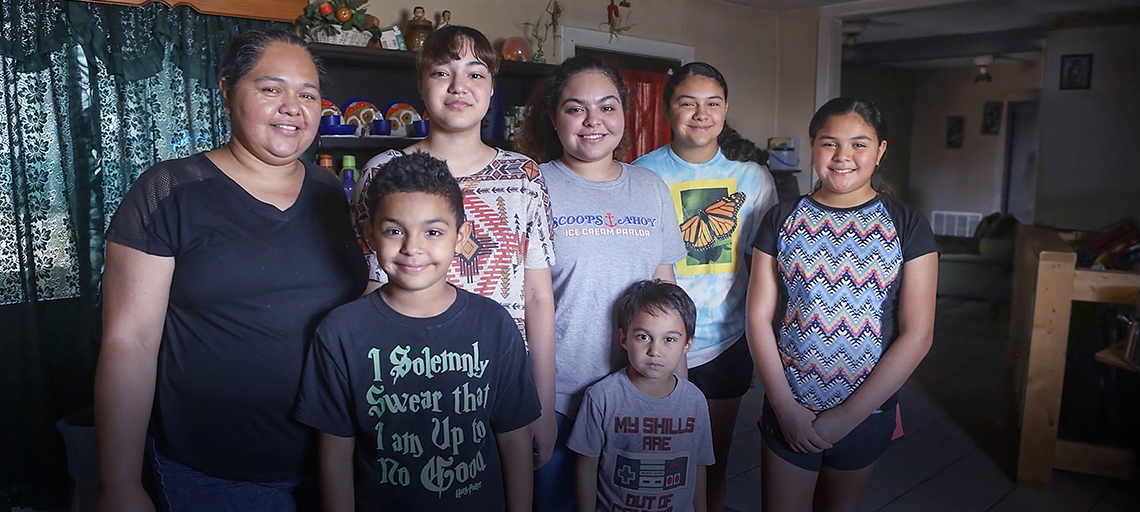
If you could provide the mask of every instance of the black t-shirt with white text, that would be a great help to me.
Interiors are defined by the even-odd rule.
[[[301,422],[338,437],[355,437],[356,498],[359,510],[412,511],[497,511],[505,509],[502,470],[495,435],[525,427],[539,417],[540,406],[525,346],[516,324],[504,308],[492,300],[456,288],[456,299],[443,314],[428,318],[411,318],[394,311],[377,292],[333,310],[319,326],[305,366],[295,417]]]
[[[107,231],[107,239],[152,255],[176,259],[159,354],[152,429],[165,455],[213,476],[242,481],[276,481],[293,479],[315,471],[315,435],[292,417],[304,355],[317,323],[328,311],[359,296],[366,281],[364,262],[350,225],[347,202],[336,176],[312,164],[305,164],[305,176],[296,202],[284,211],[256,199],[214,165],[204,154],[159,163],[143,173],[123,200]]]

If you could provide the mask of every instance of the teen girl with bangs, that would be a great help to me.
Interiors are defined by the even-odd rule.
[[[416,61],[418,88],[430,116],[429,136],[401,150],[390,150],[373,157],[365,165],[353,195],[353,210],[359,243],[367,248],[367,209],[362,200],[362,191],[393,157],[420,151],[445,161],[463,190],[464,212],[473,229],[450,266],[447,280],[462,289],[497,300],[513,316],[527,344],[542,406],[542,415],[531,427],[535,448],[535,468],[542,466],[550,458],[557,433],[554,416],[554,305],[550,268],[554,263],[549,197],[537,164],[525,155],[484,145],[480,136],[481,121],[489,109],[500,58],[482,33],[467,26],[451,25],[432,33],[425,41]],[[377,264],[375,253],[370,248],[365,251],[370,270],[367,294],[388,280]]]

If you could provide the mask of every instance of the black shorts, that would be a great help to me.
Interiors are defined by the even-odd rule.
[[[689,369],[689,380],[699,388],[708,400],[723,400],[740,398],[747,392],[751,385],[753,377],[753,366],[749,347],[746,339],[743,335],[733,345],[713,359],[699,366]]]
[[[765,397],[760,428],[763,445],[784,460],[806,470],[819,472],[823,465],[838,470],[852,471],[864,468],[876,462],[886,450],[890,443],[895,427],[895,405],[898,399],[894,397],[873,413],[831,448],[819,453],[796,453],[785,440],[776,415]]]

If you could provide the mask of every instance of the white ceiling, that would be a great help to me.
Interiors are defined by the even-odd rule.
[[[887,64],[891,67],[903,68],[915,70],[943,69],[950,68],[973,67],[977,66],[974,62],[975,57],[956,57],[958,58],[933,59],[914,61],[895,62]],[[995,64],[1040,62],[1043,57],[1042,52],[1019,52],[1015,53],[995,55]]]
[[[869,16],[867,28],[858,38],[859,43],[927,37],[943,35],[993,32],[1028,27],[1047,27],[1052,20],[1077,14],[1095,13],[1130,7],[1140,7],[1140,0],[981,0],[919,10]]]
[[[859,43],[927,37],[942,35],[999,31],[1019,28],[1047,26],[1052,19],[1082,13],[1093,13],[1140,6],[1140,0],[977,0],[954,3],[946,6],[873,15],[862,19],[869,20],[866,30],[858,38]],[[856,0],[721,0],[732,3],[777,12],[795,9],[850,3]]]
[[[732,3],[777,12],[804,8],[819,7],[836,4],[848,3],[855,0],[721,0],[728,3]]]

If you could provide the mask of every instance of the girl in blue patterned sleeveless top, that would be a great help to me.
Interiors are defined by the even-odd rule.
[[[936,247],[930,225],[922,215],[872,187],[872,178],[887,149],[887,131],[880,112],[868,101],[837,97],[820,108],[808,126],[819,187],[811,194],[778,204],[767,213],[756,234],[747,302],[747,337],[766,392],[761,428],[763,470],[761,496],[765,511],[808,510],[816,498],[815,510],[858,510],[874,464],[888,446],[895,428],[896,393],[927,353],[932,343],[937,273]],[[781,317],[776,317],[779,297],[787,297]]]

